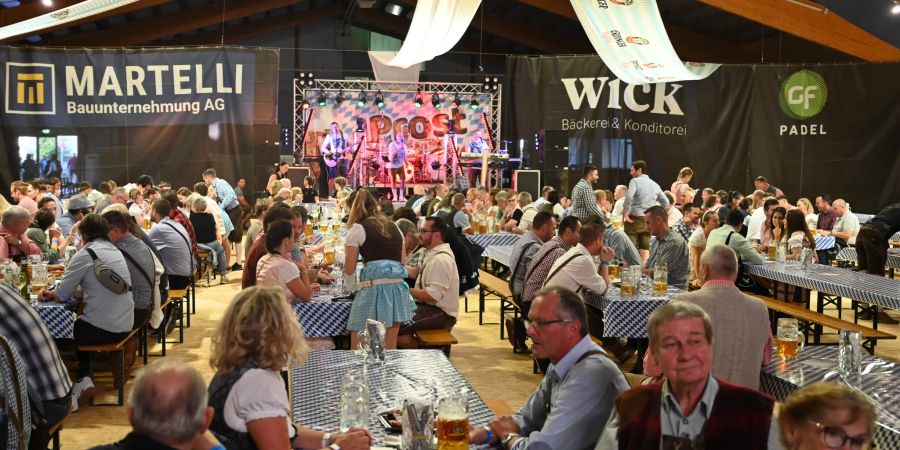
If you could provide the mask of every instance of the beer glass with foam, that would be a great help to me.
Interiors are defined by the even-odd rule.
[[[799,331],[798,319],[793,318],[779,318],[777,324],[777,329],[776,344],[778,356],[784,360],[796,358],[798,354],[804,348],[805,335]]]

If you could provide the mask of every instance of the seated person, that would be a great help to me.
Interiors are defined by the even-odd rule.
[[[185,227],[171,218],[172,207],[170,201],[164,197],[152,203],[151,216],[159,226],[155,226],[147,233],[160,255],[167,274],[170,289],[183,289],[190,285],[191,279],[194,269],[194,260],[192,255],[191,240]]]
[[[290,403],[280,372],[288,363],[303,364],[307,355],[307,344],[296,316],[289,306],[280,288],[251,287],[238,293],[226,310],[212,338],[210,364],[216,372],[208,387],[209,405],[215,409],[210,429],[226,448],[235,449],[256,448],[270,450],[287,450],[293,448],[339,448],[343,450],[367,450],[372,444],[372,436],[365,430],[352,428],[342,433],[321,432],[290,421]]]
[[[311,176],[306,176],[304,180],[304,186],[302,190],[302,203],[309,204],[318,203],[320,196],[315,186],[316,182],[315,178]]]
[[[228,282],[227,275],[229,269],[227,265],[226,251],[221,242],[221,238],[217,231],[216,223],[213,215],[207,212],[207,201],[204,197],[199,197],[194,199],[191,205],[192,212],[190,218],[198,243],[207,247],[214,253],[213,264],[216,268],[216,272],[220,277],[220,283],[224,284]]]
[[[310,300],[312,296],[312,288],[306,274],[300,272],[296,264],[289,259],[290,251],[294,244],[294,233],[290,222],[281,220],[270,224],[264,237],[267,254],[260,258],[256,266],[256,280],[259,285],[274,287],[280,287],[283,291],[286,298],[292,303],[297,303]]]
[[[411,324],[404,324],[399,328],[398,348],[418,348],[417,341],[412,336],[417,330],[432,329],[440,329],[451,330],[457,321],[459,298],[459,276],[454,255],[447,241],[450,230],[439,217],[430,217],[425,220],[421,233],[422,244],[426,251],[421,269],[416,279],[415,288],[410,289],[410,294],[418,304]]]
[[[26,233],[31,221],[31,213],[26,209],[20,206],[11,206],[4,212],[0,221],[0,256],[0,261],[11,259],[16,262],[26,259],[28,255],[38,255],[42,254],[41,248],[30,239]]]
[[[58,227],[53,227],[55,220],[55,216],[54,211],[46,208],[40,208],[35,214],[31,225],[26,232],[26,236],[32,240],[41,250],[42,254],[52,262],[64,256],[68,243],[67,237],[61,237],[61,233]],[[47,238],[48,232],[51,239],[48,245]]]
[[[787,212],[785,220],[785,230],[783,240],[787,242],[787,246],[786,259],[793,260],[800,260],[803,248],[808,248],[812,250],[813,261],[817,261],[817,256],[815,250],[816,246],[815,239],[808,228],[803,214],[798,210],[792,210]]]
[[[125,258],[119,250],[108,240],[109,224],[102,216],[95,214],[88,214],[80,221],[79,230],[85,245],[69,260],[62,278],[55,291],[43,291],[40,296],[41,302],[54,300],[63,303],[75,303],[78,290],[83,296],[84,310],[74,323],[74,340],[76,345],[102,345],[120,342],[131,332],[134,321],[134,304],[131,289],[122,293],[115,292],[100,282],[95,274],[94,265],[94,255],[114,272],[118,278],[131,286],[132,282]],[[78,367],[76,373],[77,380],[72,391],[73,396],[72,401],[78,403],[78,407],[83,407],[93,394],[93,352],[85,352],[77,351]]]
[[[837,382],[817,382],[792,392],[785,400],[779,409],[778,421],[781,437],[781,443],[785,449],[824,448],[872,448],[865,444],[871,444],[875,430],[876,410],[865,395],[852,388]]]

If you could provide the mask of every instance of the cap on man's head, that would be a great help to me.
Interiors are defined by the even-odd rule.
[[[84,194],[77,194],[69,198],[68,209],[71,210],[78,210],[93,207],[94,203],[87,198]]]
[[[86,181],[80,181],[77,186],[77,190],[80,191],[87,189],[92,189],[92,184]]]
[[[755,178],[755,181],[761,182],[768,183],[768,181],[766,177],[762,176],[759,176]]]

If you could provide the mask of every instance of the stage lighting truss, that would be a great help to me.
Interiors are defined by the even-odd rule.
[[[379,82],[367,80],[339,80],[315,79],[313,73],[304,71],[295,73],[294,86],[294,130],[293,151],[305,155],[302,131],[308,116],[304,111],[308,111],[309,103],[306,99],[312,99],[322,95],[326,96],[335,95],[337,104],[350,99],[344,92],[359,92],[357,106],[364,111],[358,114],[366,114],[368,95],[379,96],[383,102],[386,94],[395,93],[408,93],[415,92],[414,105],[418,109],[424,105],[426,92],[432,92],[432,103],[437,109],[441,96],[454,95],[453,105],[465,111],[465,106],[472,108],[469,114],[485,112],[498,142],[501,138],[501,125],[502,117],[500,107],[502,96],[502,86],[497,77],[487,77],[482,81],[474,83],[392,82]],[[460,105],[456,104],[456,98],[460,99]],[[466,105],[464,99],[469,99]]]
[[[440,109],[442,106],[440,95],[436,92],[432,94],[431,98],[433,107],[436,109]]]

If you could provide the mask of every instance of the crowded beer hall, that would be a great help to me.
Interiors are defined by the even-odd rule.
[[[895,449],[900,450],[900,121],[900,0],[0,0],[0,448],[15,450],[289,450]]]

